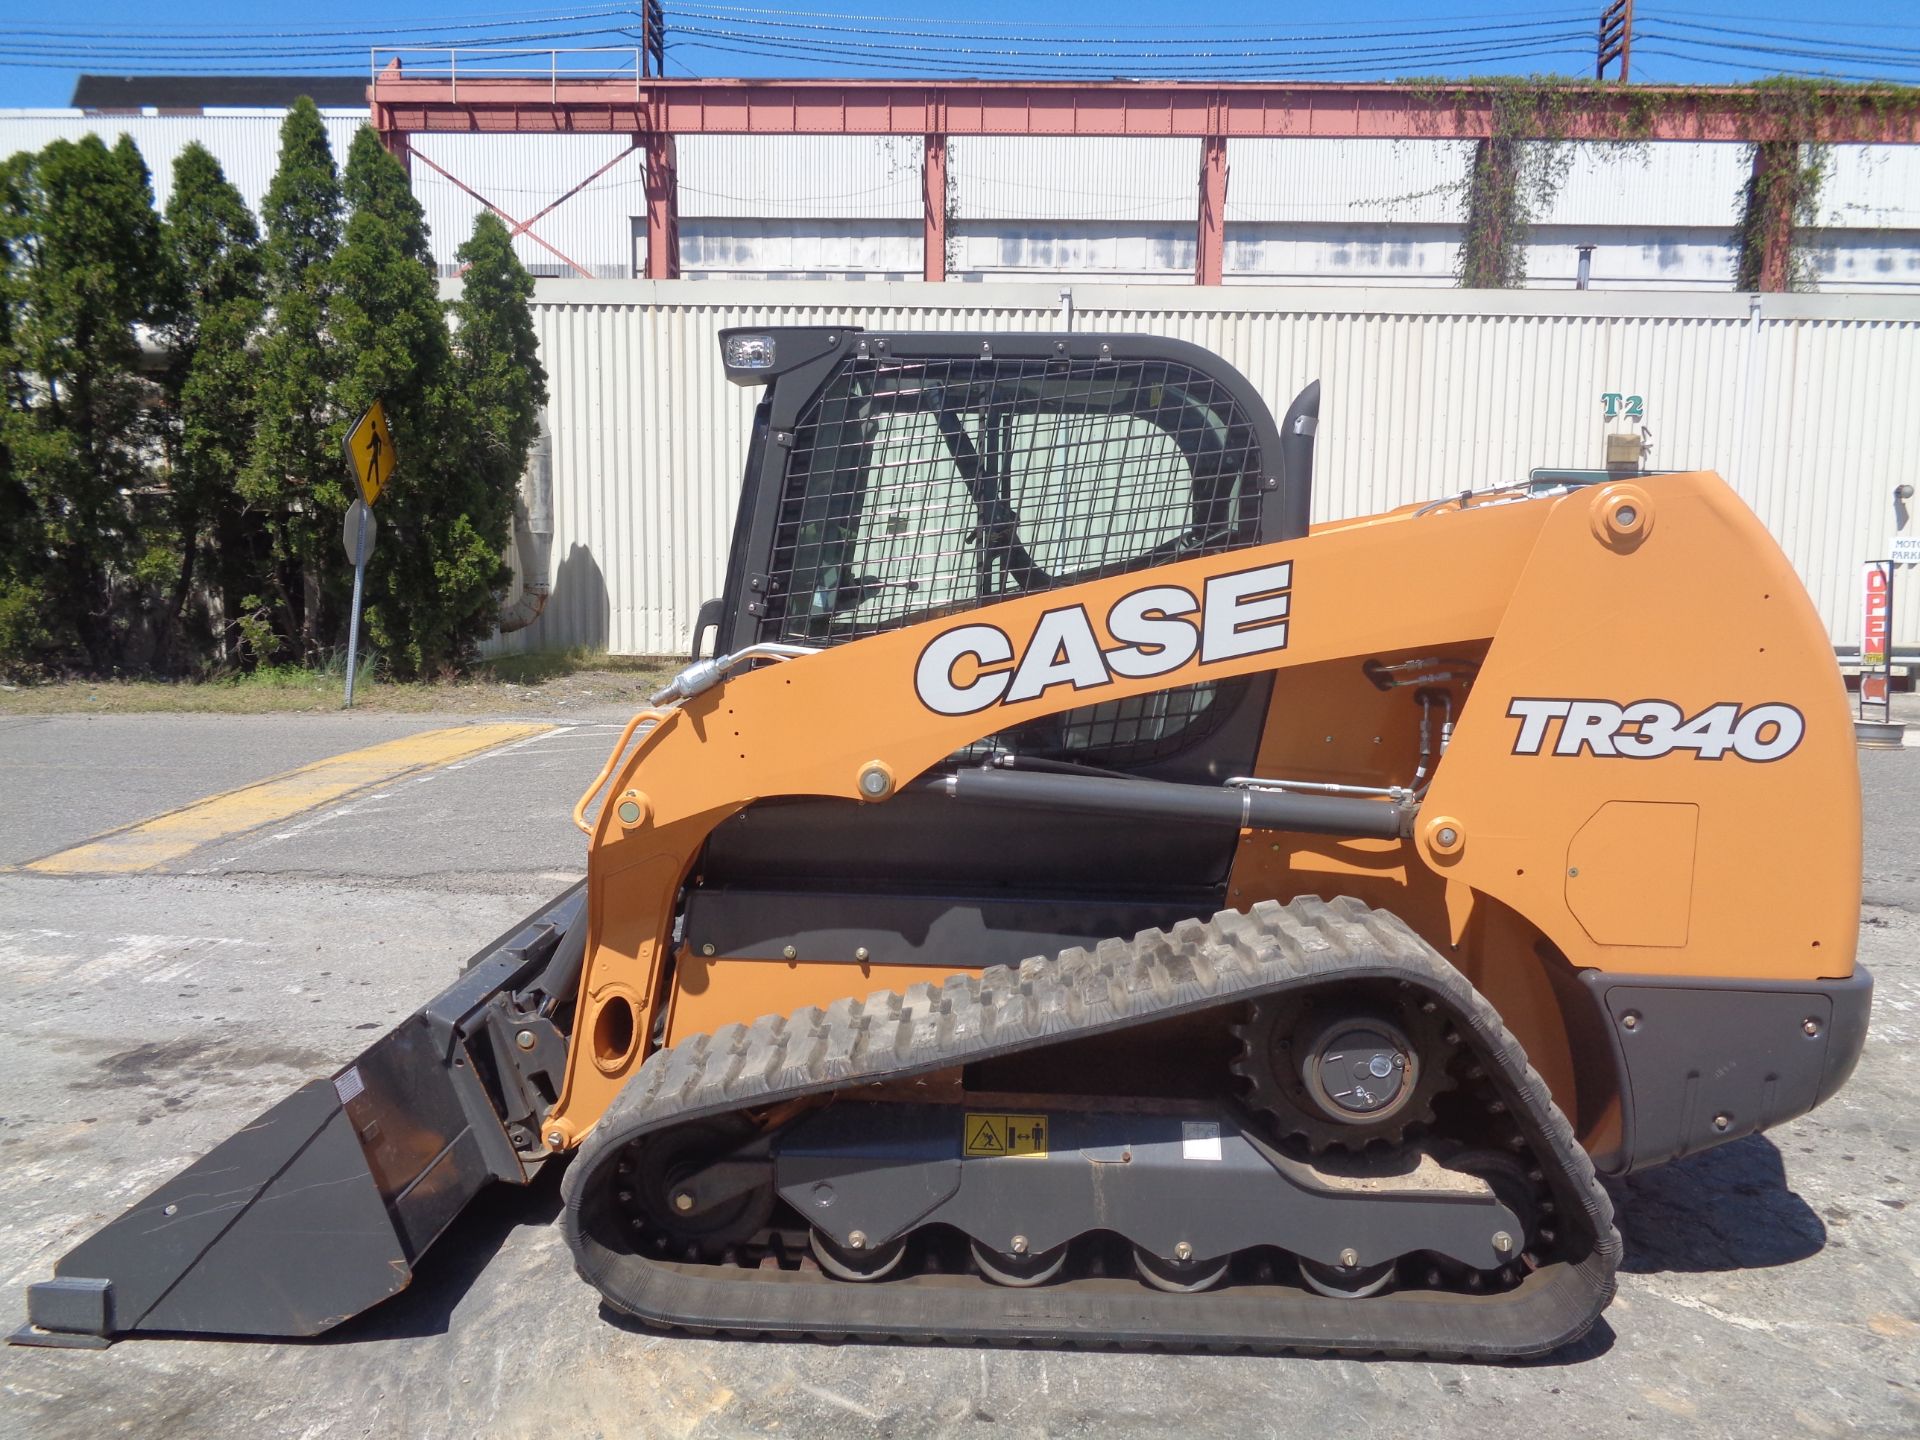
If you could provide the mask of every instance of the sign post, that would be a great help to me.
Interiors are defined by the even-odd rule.
[[[376,398],[346,435],[344,449],[360,496],[348,511],[342,538],[354,568],[345,692],[345,708],[353,706],[365,566],[377,529],[373,517],[373,506],[392,477],[397,458],[382,401]]]
[[[1869,705],[1876,705],[1880,708],[1879,723],[1891,723],[1891,632],[1894,562],[1889,559],[1868,561],[1864,569],[1859,718],[1865,722]]]

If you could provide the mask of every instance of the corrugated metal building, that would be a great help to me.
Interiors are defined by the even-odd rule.
[[[602,172],[516,242],[537,275],[568,275],[575,262],[602,281],[542,279],[535,310],[553,391],[556,595],[544,619],[502,645],[590,644],[636,654],[680,649],[697,605],[719,588],[752,397],[724,383],[713,350],[725,324],[820,323],[973,328],[1154,330],[1198,340],[1246,370],[1277,410],[1309,378],[1327,382],[1316,515],[1329,519],[1521,477],[1532,465],[1592,466],[1602,459],[1601,394],[1642,394],[1657,467],[1711,466],[1725,472],[1789,551],[1841,648],[1857,644],[1857,567],[1911,517],[1890,498],[1920,455],[1920,297],[1920,236],[1920,147],[1835,147],[1816,251],[1823,286],[1845,295],[1731,295],[1732,229],[1745,176],[1743,146],[1674,144],[1575,150],[1559,195],[1532,235],[1531,291],[1495,293],[1451,289],[1466,145],[1415,141],[1235,141],[1230,148],[1226,287],[1193,287],[1198,141],[954,137],[949,147],[951,284],[898,283],[920,272],[920,147],[912,137],[683,137],[679,148],[683,281],[624,281],[645,264],[643,157],[623,137],[416,136],[415,180],[445,273],[485,196],[515,216],[533,216],[576,183]],[[275,168],[279,113],[253,110],[182,116],[0,111],[0,154],[88,132],[133,135],[165,203],[178,150],[201,139],[256,208]],[[1899,586],[1898,642],[1920,642],[1920,588]],[[343,155],[363,113],[327,111],[330,140]],[[1592,248],[1594,293],[1570,290],[1581,246]],[[860,286],[777,283],[793,279],[874,281]]]
[[[1859,567],[1914,523],[1892,494],[1920,457],[1920,298],[1423,290],[1074,285],[1073,328],[1168,333],[1215,349],[1247,374],[1277,413],[1309,379],[1325,385],[1316,461],[1315,519],[1346,517],[1523,478],[1532,466],[1597,467],[1604,457],[1605,393],[1642,396],[1652,468],[1713,468],[1723,473],[1766,523],[1806,581],[1838,647],[1857,646]],[[629,654],[680,651],[699,603],[720,590],[755,393],[727,383],[717,358],[717,333],[726,326],[811,323],[891,328],[1048,329],[1061,325],[1059,285],[754,284],[540,281],[534,311],[550,382],[555,494],[554,595],[541,621],[500,643],[513,648],[590,644]],[[1920,584],[1897,585],[1896,643],[1920,644]]]
[[[949,273],[955,281],[1050,280],[1190,284],[1195,259],[1200,141],[1138,138],[953,137],[949,149]],[[679,140],[681,274],[686,278],[907,280],[921,274],[921,149],[916,137],[686,136]],[[1446,286],[1453,282],[1470,145],[1454,141],[1234,140],[1229,148],[1225,282]],[[1535,225],[1527,261],[1532,286],[1573,287],[1581,247],[1590,247],[1594,288],[1731,290],[1735,225],[1747,170],[1744,145],[1662,143],[1572,147],[1558,195]],[[518,219],[541,216],[515,244],[536,275],[624,278],[645,270],[644,156],[623,136],[416,135],[414,178],[445,274],[485,198]],[[1920,147],[1834,146],[1812,258],[1823,289],[1920,292]],[[278,111],[209,110],[205,115],[96,115],[70,111],[0,111],[0,155],[88,132],[133,135],[165,196],[173,157],[190,138],[205,142],[256,206],[276,165]],[[335,153],[342,155],[365,111],[327,111]]]
[[[152,174],[157,203],[163,208],[171,192],[173,161],[188,144],[197,140],[216,156],[226,174],[257,214],[278,163],[278,132],[284,113],[277,111],[212,109],[196,115],[95,115],[67,109],[0,110],[0,155],[39,149],[57,139],[77,139],[92,132],[111,145],[121,133],[131,135]],[[335,160],[343,163],[354,132],[368,120],[366,110],[322,110]]]

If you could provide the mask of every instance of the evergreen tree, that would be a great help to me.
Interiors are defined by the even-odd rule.
[[[470,238],[456,254],[464,270],[464,289],[453,307],[457,323],[455,342],[462,388],[473,418],[461,459],[464,466],[479,482],[477,504],[487,506],[488,534],[498,506],[502,531],[510,524],[514,497],[537,434],[540,416],[547,399],[546,374],[541,364],[529,304],[535,286],[514,252],[507,227],[491,212],[481,211]]]
[[[332,258],[341,236],[341,184],[320,115],[310,98],[296,100],[282,125],[279,166],[264,201],[264,272],[268,313],[255,374],[256,429],[240,493],[264,512],[274,539],[275,561],[269,581],[270,597],[286,651],[310,657],[335,638],[344,589],[331,555],[331,537],[350,498],[340,443],[343,414],[333,395],[334,357],[328,343],[333,297]]]
[[[32,667],[52,643],[38,593],[49,554],[45,523],[23,464],[15,464],[16,444],[27,439],[31,393],[16,339],[20,327],[25,287],[25,249],[28,237],[26,199],[32,156],[21,152],[0,165],[0,391],[0,506],[0,674],[24,672]]]
[[[177,634],[197,582],[217,594],[227,630],[226,654],[235,655],[234,623],[246,610],[247,594],[263,589],[272,566],[271,541],[261,517],[243,502],[238,482],[249,457],[255,420],[254,359],[248,347],[263,310],[263,271],[258,231],[252,214],[211,153],[195,141],[175,161],[173,193],[166,211],[165,247],[173,310],[165,335],[169,353],[167,381],[175,415],[172,491],[180,557],[172,604],[172,622]]]
[[[98,671],[139,660],[159,587],[169,582],[174,557],[163,514],[147,513],[150,446],[136,326],[154,321],[160,285],[159,228],[147,169],[129,138],[111,148],[92,135],[77,141],[57,140],[36,155],[10,161],[5,196],[8,269],[9,402],[6,423],[9,508],[18,511],[26,543],[10,542],[12,585],[26,584],[44,615],[40,659],[78,659]]]
[[[337,284],[333,332],[341,353],[339,398],[351,414],[378,398],[385,400],[400,461],[394,480],[379,504],[385,535],[392,537],[368,572],[367,631],[389,669],[402,676],[442,673],[460,664],[492,627],[495,607],[511,574],[501,559],[510,527],[514,476],[503,489],[498,468],[479,469],[470,460],[477,415],[462,381],[431,263],[423,214],[397,161],[385,152],[372,129],[361,129],[350,150],[345,188],[357,201],[334,265]]]

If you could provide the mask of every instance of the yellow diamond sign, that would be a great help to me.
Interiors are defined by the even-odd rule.
[[[373,506],[391,478],[397,458],[383,403],[376,398],[348,433],[345,445],[348,460],[361,498],[369,508]]]

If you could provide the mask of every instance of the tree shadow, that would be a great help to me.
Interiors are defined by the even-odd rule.
[[[604,651],[610,635],[610,598],[603,573],[589,546],[572,542],[555,575],[551,595],[541,615],[526,631],[526,649],[578,646]]]
[[[1770,1138],[1754,1135],[1650,1171],[1606,1182],[1616,1204],[1616,1220],[1626,1246],[1621,1269],[1632,1274],[1699,1273],[1766,1268],[1799,1262],[1821,1251],[1827,1239],[1826,1227],[1815,1211],[1788,1187],[1782,1154]]]

